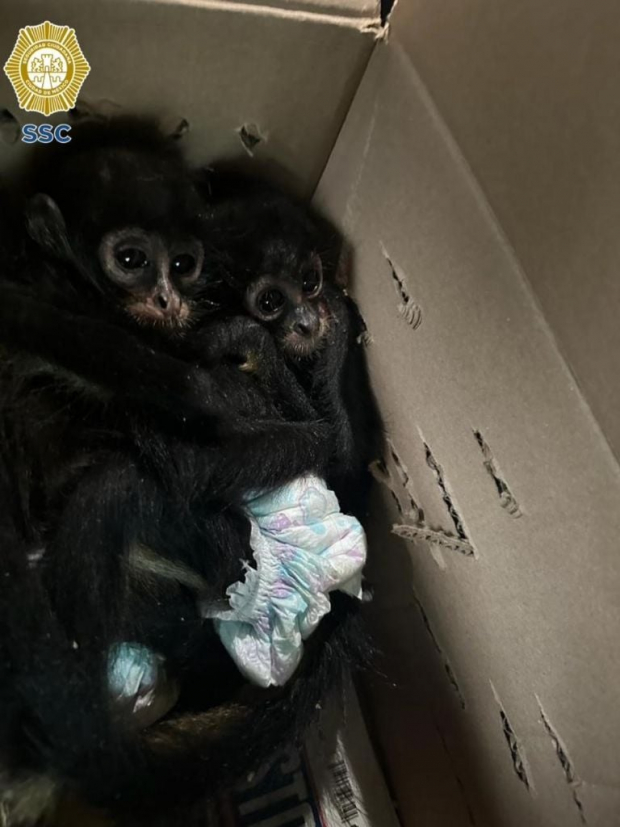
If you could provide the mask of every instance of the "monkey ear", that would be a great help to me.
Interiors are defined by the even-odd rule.
[[[26,210],[26,224],[29,235],[41,248],[55,257],[65,260],[71,260],[73,255],[68,238],[66,224],[60,209],[54,200],[46,194],[39,193],[29,200]]]

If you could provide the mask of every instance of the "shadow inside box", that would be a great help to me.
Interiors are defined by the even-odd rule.
[[[440,827],[505,827],[505,822],[489,787],[490,769],[475,716],[469,712],[468,699],[452,668],[446,648],[441,648],[433,629],[432,581],[425,575],[426,557],[430,554],[426,542],[408,542],[392,533],[391,500],[385,489],[375,485],[371,520],[367,526],[369,549],[368,577],[373,587],[373,599],[367,608],[369,626],[378,652],[376,669],[364,677],[359,692],[366,723],[403,827],[430,825]],[[419,593],[425,594],[428,606],[422,606]]]

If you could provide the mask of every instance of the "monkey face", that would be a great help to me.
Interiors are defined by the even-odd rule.
[[[312,355],[320,346],[327,331],[329,315],[326,302],[323,298],[323,276],[321,260],[318,255],[313,255],[294,275],[266,275],[251,284],[246,293],[245,304],[248,311],[253,317],[270,327],[279,340],[282,347],[287,354],[294,357],[307,357]]]
[[[203,247],[197,240],[191,238],[171,243],[158,234],[138,228],[125,228],[106,234],[102,239],[98,253],[101,266],[107,278],[122,291],[125,310],[140,322],[170,326],[182,326],[190,318],[191,304],[188,297],[200,274],[203,261]]]

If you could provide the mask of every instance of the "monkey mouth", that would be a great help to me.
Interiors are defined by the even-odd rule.
[[[179,312],[173,315],[167,315],[159,311],[157,308],[145,303],[127,305],[126,309],[130,316],[141,325],[145,325],[170,329],[181,329],[186,327],[190,321],[191,314],[190,309],[186,304],[181,305]]]
[[[308,337],[302,336],[298,334],[290,333],[284,339],[284,348],[289,355],[298,358],[308,357],[314,354],[320,345],[320,336]]]
[[[306,336],[300,334],[292,331],[288,332],[281,340],[283,348],[287,355],[297,359],[302,359],[311,357],[323,346],[328,328],[326,320],[322,319],[319,329],[314,335]]]

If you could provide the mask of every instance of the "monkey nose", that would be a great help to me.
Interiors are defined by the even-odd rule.
[[[171,293],[167,291],[160,291],[153,298],[153,305],[160,315],[164,318],[174,318],[181,312],[181,303],[180,299],[175,293]]]
[[[303,337],[309,337],[315,334],[319,326],[315,320],[304,320],[302,321],[297,321],[294,326],[294,332]]]

